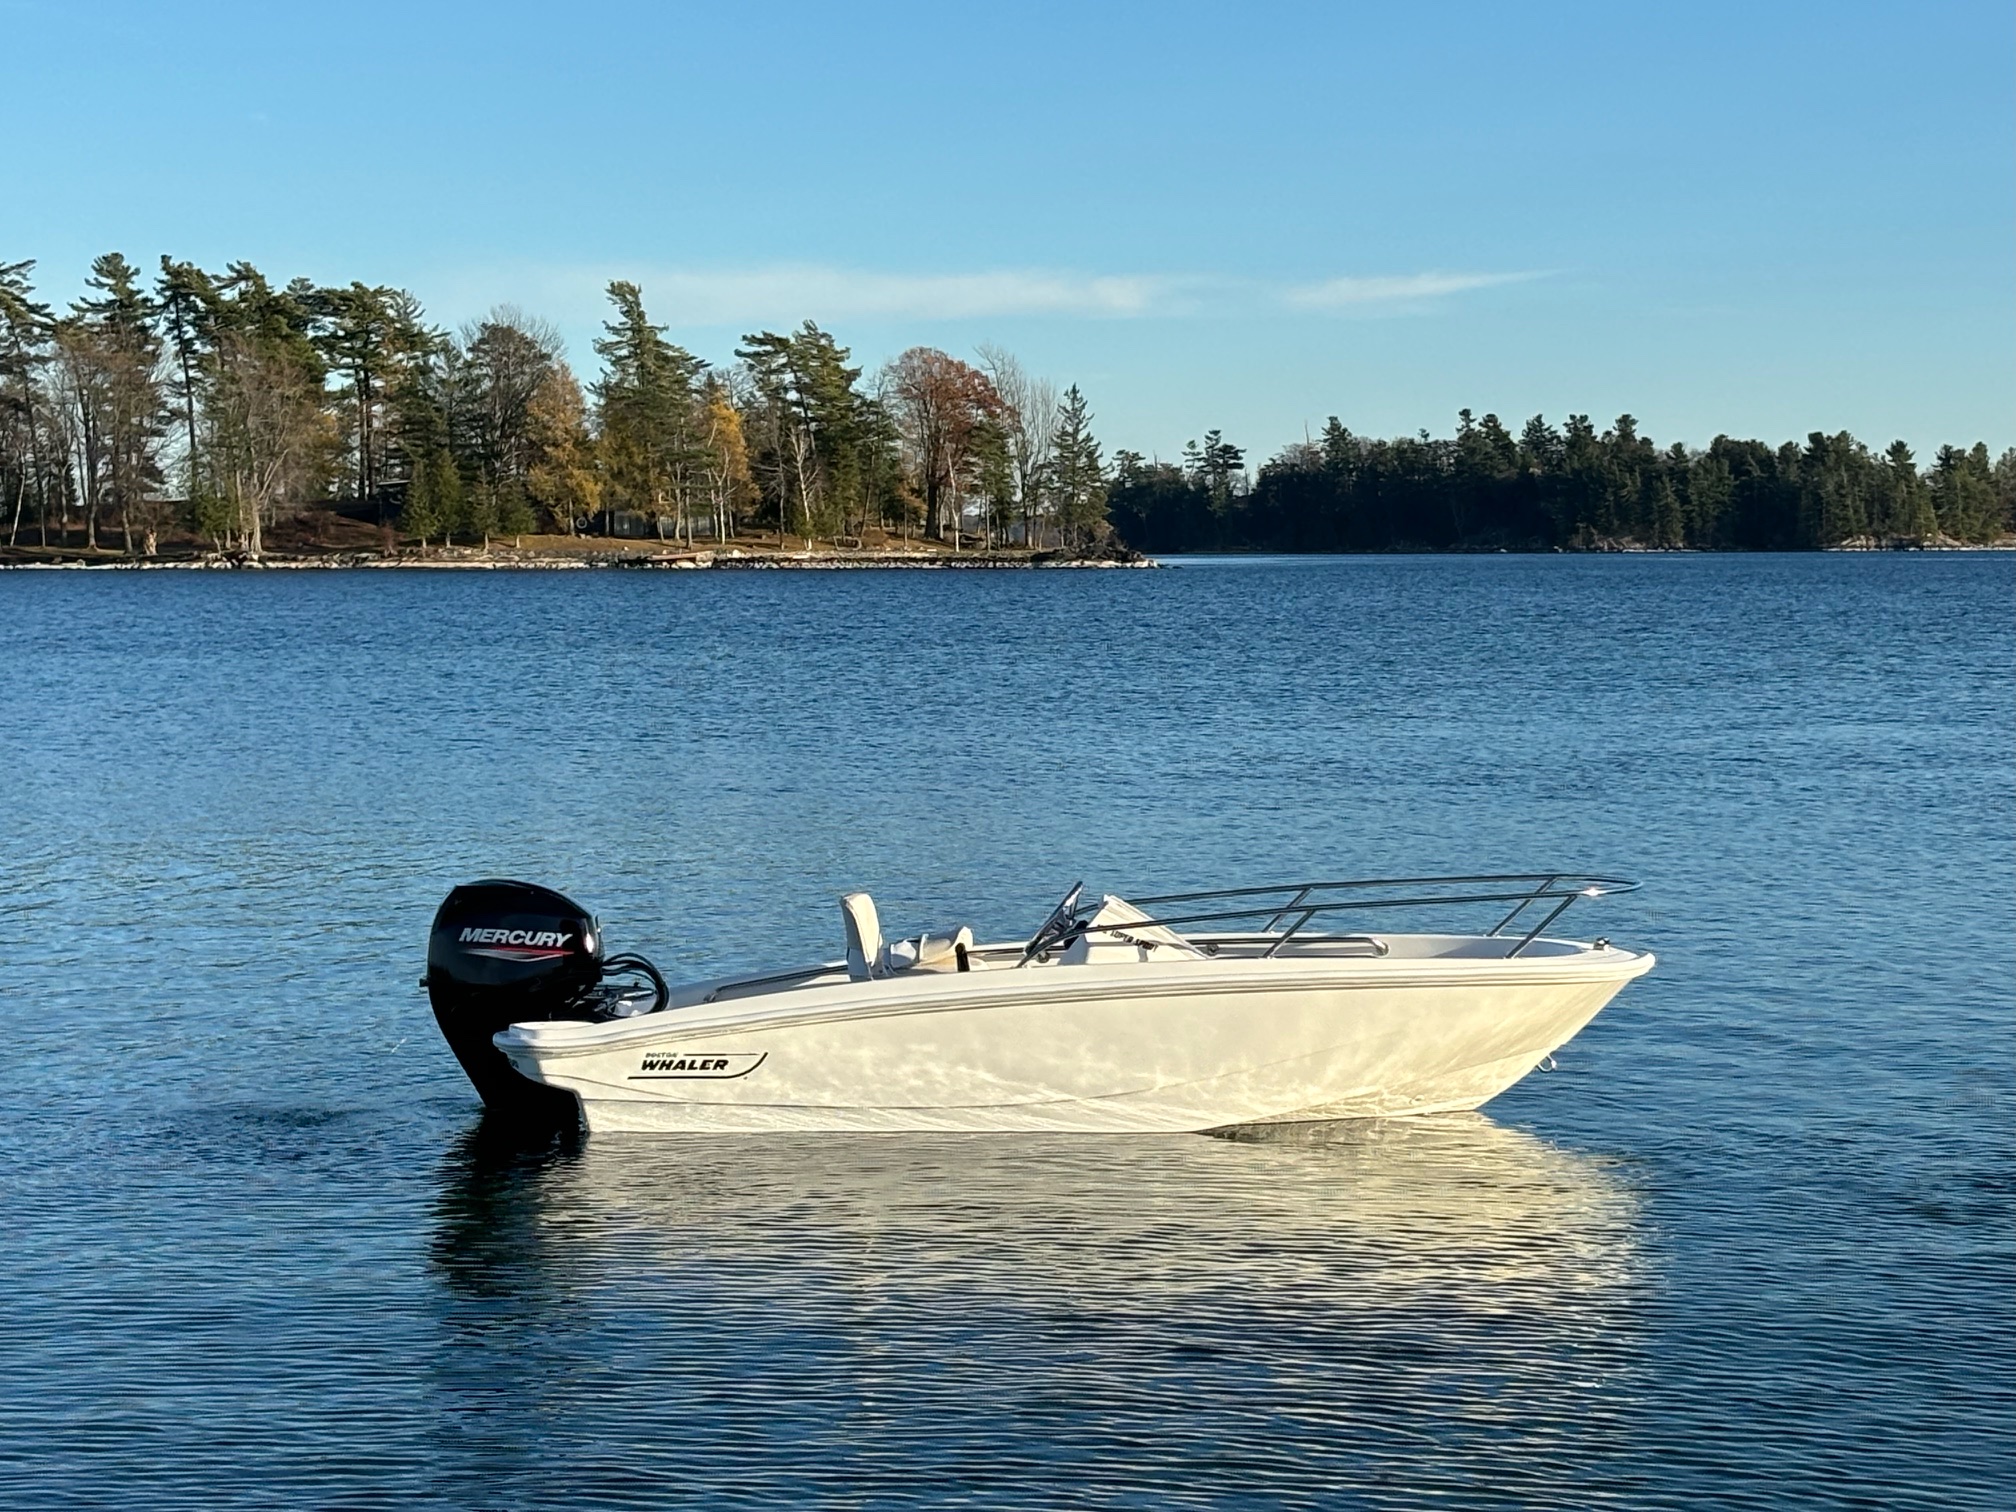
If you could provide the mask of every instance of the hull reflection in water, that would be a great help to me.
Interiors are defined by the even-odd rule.
[[[1406,1470],[1414,1491],[1460,1491],[1488,1470],[1484,1460],[1426,1464],[1420,1436],[1511,1456],[1491,1476],[1558,1475],[1560,1454],[1603,1451],[1636,1376],[1641,1269],[1636,1198],[1608,1165],[1475,1115],[1247,1130],[1235,1139],[936,1136],[718,1141],[674,1136],[601,1143],[570,1134],[526,1154],[466,1143],[448,1169],[433,1252],[443,1285],[443,1382],[493,1410],[551,1416],[571,1392],[581,1413],[632,1415],[634,1455],[692,1486],[746,1487],[750,1472],[799,1497],[872,1495],[881,1477],[943,1469],[948,1444],[997,1468],[1004,1505],[1056,1489],[1055,1475],[1125,1474],[1137,1494],[1196,1459],[1211,1478],[1236,1473],[1283,1490],[1308,1478]]]

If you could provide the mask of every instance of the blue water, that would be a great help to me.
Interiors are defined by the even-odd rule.
[[[2003,1507],[2016,1497],[2012,1187],[2016,716],[2009,556],[1265,559],[1113,573],[0,574],[0,963],[7,1045],[0,1097],[0,1505],[11,1507]],[[1270,1139],[933,1137],[562,1140],[527,1150],[486,1131],[416,987],[431,910],[453,882],[501,872],[559,884],[601,913],[610,942],[688,975],[834,954],[841,890],[872,889],[889,924],[1026,933],[1071,880],[1125,893],[1288,878],[1561,867],[1637,875],[1648,887],[1579,921],[1661,960],[1560,1057],[1479,1116],[1293,1131]]]

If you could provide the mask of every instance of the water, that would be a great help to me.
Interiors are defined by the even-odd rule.
[[[2016,871],[2010,557],[1364,559],[1201,563],[1155,574],[0,574],[9,673],[0,689],[0,952],[9,1058],[0,1086],[0,1504],[11,1506],[1554,1507],[1992,1507],[2012,1497],[2012,869]],[[1479,1116],[1286,1132],[1270,1140],[935,1138],[577,1139],[518,1149],[485,1130],[415,986],[431,910],[454,881],[497,872],[557,883],[601,912],[610,940],[684,974],[833,954],[841,890],[870,887],[891,924],[1026,932],[1070,881],[1134,892],[1311,876],[1558,867],[1641,876],[1649,886],[1583,922],[1662,960],[1560,1057]]]

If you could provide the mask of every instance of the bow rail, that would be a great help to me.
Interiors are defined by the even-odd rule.
[[[1340,880],[1167,894],[1127,900],[1151,918],[1125,923],[1095,925],[1096,905],[1080,909],[1040,947],[1032,940],[1030,950],[1061,948],[1080,936],[1125,933],[1153,925],[1172,929],[1264,919],[1251,940],[1268,945],[1264,956],[1271,957],[1319,917],[1365,909],[1512,905],[1486,935],[1497,938],[1530,918],[1538,918],[1506,955],[1516,958],[1577,901],[1636,891],[1640,884],[1626,879],[1560,872]]]

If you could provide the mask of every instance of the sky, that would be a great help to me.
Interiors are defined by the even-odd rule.
[[[1337,416],[1360,434],[1449,433],[1461,407],[1504,417],[1631,414],[1659,442],[1849,430],[1873,444],[2016,443],[2016,6],[1994,3],[1496,4],[802,4],[552,3],[281,5],[0,0],[0,262],[34,257],[43,298],[75,298],[93,255],[253,262],[271,277],[405,286],[450,326],[509,303],[557,324],[586,374],[610,278],[633,278],[673,339],[718,364],[746,331],[818,321],[871,368],[910,346],[1006,346],[1033,372],[1085,389],[1103,442],[1169,458],[1212,427],[1259,459]]]

